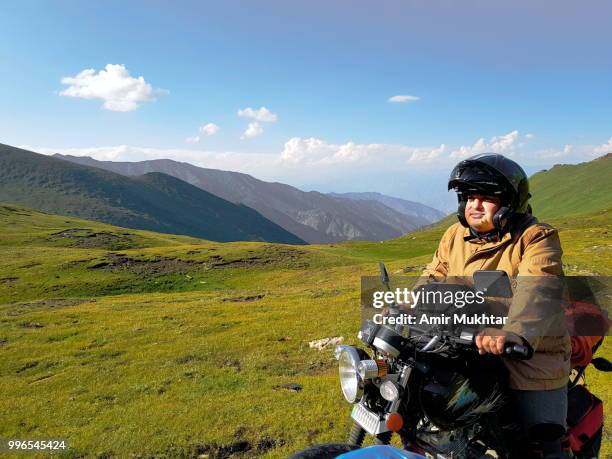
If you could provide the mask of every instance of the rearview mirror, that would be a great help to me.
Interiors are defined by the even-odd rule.
[[[379,262],[379,269],[381,278],[381,282],[386,286],[388,290],[390,289],[389,284],[389,276],[385,266],[383,262]]]
[[[497,270],[482,270],[480,271],[476,271],[473,276],[475,290],[483,292],[485,296],[492,297],[510,298],[513,296],[509,277],[505,271]]]

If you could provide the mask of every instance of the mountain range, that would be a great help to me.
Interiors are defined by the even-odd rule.
[[[446,214],[438,210],[420,203],[390,196],[375,192],[351,192],[347,193],[329,193],[331,196],[356,200],[366,200],[377,201],[394,210],[405,215],[413,217],[417,221],[426,222],[422,224],[429,224],[434,223],[443,218]]]
[[[180,179],[228,201],[253,208],[263,216],[309,243],[327,243],[348,240],[388,240],[439,220],[445,215],[436,209],[414,202],[373,193],[326,194],[314,191],[306,192],[285,184],[266,182],[243,173],[204,168],[187,163],[165,159],[131,162],[98,161],[90,157],[86,157],[55,154],[54,157],[75,163],[96,167],[127,176],[137,176],[153,172],[160,172]]]
[[[58,214],[71,215],[129,228],[144,229],[166,233],[181,234],[219,241],[253,240],[294,244],[304,244],[303,240],[267,219],[254,210],[242,204],[234,204],[167,174],[152,172],[133,177],[128,177],[98,168],[77,164],[13,147],[0,144],[0,200]]]

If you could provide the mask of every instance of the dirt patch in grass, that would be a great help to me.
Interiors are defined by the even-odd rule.
[[[334,360],[330,360],[328,361],[324,361],[314,362],[307,365],[301,372],[306,375],[316,375],[326,373],[332,369],[337,367],[337,362]]]
[[[234,297],[222,298],[221,301],[224,302],[250,302],[259,300],[265,297],[265,294],[255,294],[257,295],[243,296]]]
[[[94,403],[113,403],[117,400],[117,396],[113,394],[102,394],[94,397],[93,400]]]
[[[275,247],[271,246],[254,253],[251,250],[249,255],[236,259],[227,259],[219,255],[214,255],[208,258],[207,265],[210,268],[225,268],[250,267],[272,265],[287,268],[306,268],[310,265],[305,258],[307,253],[301,250],[285,247]]]
[[[31,381],[28,382],[28,384],[33,384],[56,376],[56,374],[46,374],[36,378]]]
[[[44,324],[37,322],[23,322],[18,324],[18,326],[21,328],[31,328],[29,329],[43,328],[44,326]]]
[[[29,302],[19,303],[18,306],[28,308],[60,308],[73,306],[81,304],[87,302],[95,302],[95,299],[83,298],[57,298],[55,299],[46,299]]]
[[[34,261],[32,262],[30,262],[23,265],[19,266],[19,268],[24,269],[25,269],[41,265],[42,263]]]
[[[204,361],[205,359],[204,357],[193,354],[189,354],[182,356],[175,359],[176,364],[184,364],[200,362]]]
[[[25,364],[16,370],[17,375],[18,374],[23,372],[27,370],[35,367],[38,366],[39,362],[37,361],[33,361]]]
[[[118,233],[99,231],[95,231],[85,228],[72,228],[51,234],[51,241],[68,241],[68,246],[78,248],[97,248],[120,249],[129,248],[135,245],[131,233]]]
[[[89,269],[94,270],[126,271],[131,273],[145,275],[158,275],[178,273],[185,273],[193,270],[202,265],[202,262],[190,260],[183,260],[172,257],[158,257],[151,259],[138,259],[127,256],[125,254],[111,253],[106,256],[104,260],[89,266]]]
[[[287,384],[283,384],[272,387],[276,390],[282,389],[285,390],[292,392],[297,392],[301,391],[304,387],[300,384],[294,383],[285,383]]]
[[[239,360],[233,359],[228,359],[224,361],[223,366],[227,368],[230,368],[237,372],[241,372],[241,365]]]
[[[2,277],[4,278],[0,278],[0,284],[11,283],[19,279],[17,278],[19,277]]]

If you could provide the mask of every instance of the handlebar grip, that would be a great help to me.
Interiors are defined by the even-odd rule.
[[[532,353],[530,349],[526,346],[519,344],[511,343],[507,343],[504,348],[504,353],[509,356],[518,359],[523,360],[527,360],[532,357]]]

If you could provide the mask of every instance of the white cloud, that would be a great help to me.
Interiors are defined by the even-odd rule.
[[[257,122],[251,122],[250,124],[249,122],[247,129],[246,129],[241,137],[241,139],[245,139],[252,138],[256,137],[262,134],[264,131],[260,124]]]
[[[200,139],[200,137],[198,136],[195,136],[191,137],[187,137],[185,140],[186,143],[195,144],[195,143],[199,143]]]
[[[404,164],[409,161],[413,163],[426,163],[438,157],[446,150],[446,146],[416,148],[403,145],[383,144],[357,144],[353,142],[349,142],[342,144],[333,144],[317,138],[304,138],[294,137],[287,141],[280,157],[281,161],[287,164],[305,166],[325,166],[339,164],[358,166],[363,165],[371,166],[375,164],[393,168]]]
[[[97,72],[93,69],[85,69],[76,75],[62,78],[60,83],[69,86],[58,94],[62,96],[89,99],[100,99],[104,101],[103,107],[107,110],[125,112],[132,111],[138,108],[141,103],[155,100],[155,96],[167,93],[167,91],[155,89],[141,76],[137,78],[132,77],[125,65],[113,64],[107,64],[104,70]]]
[[[526,139],[531,139],[535,138],[535,135],[532,133],[527,133],[525,136]]]
[[[578,162],[589,161],[599,156],[612,152],[612,136],[606,143],[598,145],[586,144],[581,144],[575,145],[567,144],[562,148],[548,148],[536,151],[531,156],[542,160],[557,161],[562,158],[564,162],[572,164]]]
[[[512,155],[516,142],[519,138],[519,132],[515,130],[507,134],[500,136],[494,136],[487,141],[483,138],[478,139],[472,146],[463,146],[451,152],[450,157],[453,158],[466,158],[480,153],[491,152],[509,155]]]
[[[288,140],[285,145],[280,157],[283,162],[296,165],[321,165],[353,162],[365,159],[374,151],[380,149],[380,146],[375,144],[369,145],[361,145],[350,142],[343,144],[331,144],[323,140],[315,138],[303,138],[295,137]]]
[[[219,126],[213,123],[207,123],[199,128],[199,132],[207,136],[211,136],[215,134],[220,130]]]
[[[256,174],[258,176],[265,177],[267,172],[274,168],[274,164],[278,157],[278,153],[261,154],[257,153],[208,151],[184,148],[167,149],[122,145],[82,148],[54,148],[23,145],[20,148],[48,155],[57,153],[76,156],[89,156],[97,160],[122,161],[140,161],[156,159],[169,159],[193,164],[198,166]]]
[[[439,147],[431,149],[429,148],[419,148],[414,151],[408,161],[415,162],[428,162],[441,157],[441,155],[445,152],[447,148],[445,144],[441,144]]]
[[[278,116],[265,107],[261,106],[259,109],[255,109],[248,107],[247,108],[238,110],[238,116],[243,117],[251,118],[257,121],[262,122],[275,122],[278,120]]]
[[[568,155],[572,152],[573,148],[571,145],[565,145],[563,149],[553,148],[549,148],[537,151],[533,155],[533,157],[541,160],[556,161],[560,158],[569,156]]]
[[[610,137],[607,142],[607,143],[597,146],[593,149],[593,152],[597,155],[601,155],[605,154],[610,153],[612,152],[612,137]]]
[[[515,130],[502,136],[492,138],[491,148],[495,151],[502,153],[511,150],[514,144],[519,138],[519,131]]]
[[[396,95],[389,98],[387,102],[394,103],[401,103],[414,102],[420,100],[420,97],[416,96],[408,95]]]

